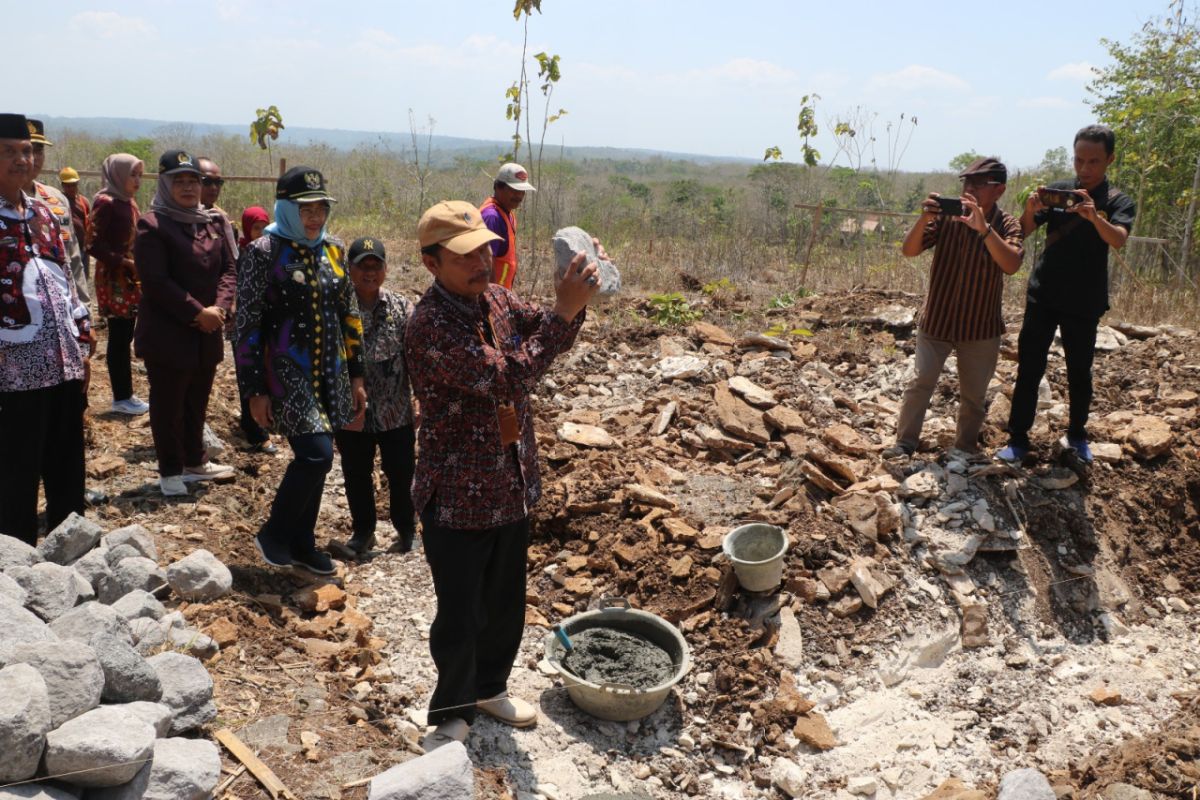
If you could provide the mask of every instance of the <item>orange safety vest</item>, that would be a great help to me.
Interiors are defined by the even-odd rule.
[[[494,197],[489,197],[480,208],[480,212],[489,207],[496,208],[505,222],[507,233],[508,248],[503,256],[494,256],[493,275],[492,282],[503,286],[507,289],[512,289],[517,269],[516,222],[515,215],[511,215],[497,204]]]

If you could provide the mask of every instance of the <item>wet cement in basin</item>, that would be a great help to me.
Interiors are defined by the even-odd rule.
[[[596,684],[611,683],[624,684],[640,689],[648,689],[668,681],[675,675],[675,667],[667,651],[645,638],[625,631],[608,628],[592,628],[570,635],[574,649],[563,658],[562,665],[575,676]]]

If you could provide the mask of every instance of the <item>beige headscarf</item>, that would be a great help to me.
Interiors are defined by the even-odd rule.
[[[125,190],[125,185],[136,166],[143,164],[142,160],[128,153],[118,153],[107,156],[102,165],[102,173],[103,185],[97,195],[108,195],[115,199],[129,201],[133,198]]]

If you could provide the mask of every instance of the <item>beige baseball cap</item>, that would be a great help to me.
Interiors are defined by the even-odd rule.
[[[473,251],[483,244],[502,238],[487,228],[478,210],[473,204],[463,201],[443,201],[428,209],[422,216],[418,224],[417,235],[422,248],[438,243],[457,255],[464,255]]]
[[[535,187],[528,182],[528,171],[519,164],[510,162],[502,165],[494,180],[503,183],[515,190],[531,192],[537,191]]]

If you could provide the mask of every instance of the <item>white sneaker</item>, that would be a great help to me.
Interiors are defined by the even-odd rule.
[[[161,477],[159,482],[162,495],[165,497],[188,496],[189,492],[182,476],[178,475]]]
[[[142,415],[149,411],[149,405],[145,402],[135,396],[131,396],[123,400],[113,402],[110,409],[110,413],[117,413],[134,416]]]
[[[211,461],[207,461],[197,467],[185,467],[182,477],[182,481],[187,483],[233,477],[235,473],[234,467],[221,465]]]

